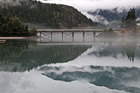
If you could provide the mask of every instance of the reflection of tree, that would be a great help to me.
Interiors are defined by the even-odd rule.
[[[35,41],[33,42],[26,41],[20,40],[22,41],[13,40],[15,41],[7,41],[6,43],[0,44],[0,66],[2,66],[2,67],[6,65],[6,66],[13,67],[13,71],[17,71],[16,70],[19,65],[19,62],[15,62],[14,59],[18,59],[23,53],[24,51],[28,50],[30,44],[31,45],[33,46],[37,44],[36,43]]]
[[[111,44],[106,45],[108,46],[102,46],[98,48],[101,48],[96,50],[98,51],[94,51],[90,53],[89,54],[89,55],[93,55],[92,54],[97,56],[98,57],[111,56],[117,58],[117,55],[121,53],[121,50],[119,46],[115,46],[110,43]]]
[[[100,47],[102,49],[97,49],[97,51],[92,51],[94,52],[89,53],[89,55],[94,55],[98,57],[106,57],[104,56],[108,57],[111,56],[115,58],[118,58],[118,55],[121,54],[123,56],[127,55],[128,59],[133,62],[134,62],[135,55],[136,53],[135,54],[137,46],[137,45],[134,41],[134,43],[124,43],[123,46],[119,45],[107,44],[109,45]],[[139,56],[139,54],[136,55]]]
[[[123,49],[127,56],[130,61],[134,62],[135,55],[136,49],[136,43],[132,43],[134,44],[126,44],[125,48],[124,46]]]
[[[22,54],[19,58],[13,60],[14,62],[18,62],[22,63],[22,67],[23,66],[27,69],[31,69],[35,67],[41,66],[45,64],[50,64],[55,63],[66,62],[74,59],[84,52],[85,51],[86,51],[89,46],[38,46],[34,49],[26,51],[23,53]]]
[[[75,59],[77,57],[89,48],[91,46],[38,46],[34,47],[33,44],[35,43],[31,42],[24,42],[26,41],[18,42],[13,42],[9,41],[9,42],[0,45],[0,64],[5,65],[6,65],[7,68],[11,68],[12,66],[13,70],[9,70],[7,69],[7,71],[22,71],[29,70],[36,67],[41,66],[45,64],[48,64],[62,62],[66,62]]]
[[[9,41],[6,42],[8,43],[0,44],[0,61],[4,63],[5,62],[7,62],[9,58],[18,58],[22,53],[24,51],[28,49],[29,42],[20,42],[14,41],[14,43]]]

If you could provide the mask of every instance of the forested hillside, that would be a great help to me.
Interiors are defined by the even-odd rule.
[[[17,5],[13,5],[7,4],[1,5],[0,9],[0,13],[5,16],[7,17],[11,17],[15,16],[20,18],[19,19],[25,23],[40,25],[50,28],[68,28],[77,27],[90,26],[94,26],[98,24],[93,22],[85,16],[75,9],[69,6],[62,5],[50,4],[45,4],[40,2],[34,1],[24,1],[26,2],[21,2],[21,3]]]

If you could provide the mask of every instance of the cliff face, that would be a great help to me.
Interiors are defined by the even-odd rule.
[[[68,28],[77,27],[90,26],[94,26],[98,24],[91,21],[93,20],[88,19],[87,17],[82,14],[77,10],[72,7],[63,5],[49,4],[45,4],[40,2],[32,1],[28,1],[28,2],[25,0],[27,2],[19,2],[19,4],[14,6],[9,4],[10,3],[2,5],[1,4],[0,12],[5,16],[14,16],[18,17],[25,23],[34,24],[44,26],[50,28]]]

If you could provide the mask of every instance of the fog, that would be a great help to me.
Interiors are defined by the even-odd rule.
[[[21,2],[26,2],[30,0],[0,0],[0,5],[5,5],[6,4],[14,6],[19,5],[20,5]]]
[[[139,4],[140,2],[139,0],[39,0],[45,3],[51,3],[62,4],[72,6],[76,8],[80,11],[84,12],[97,10],[98,9],[110,9],[118,7],[136,7],[140,6]]]

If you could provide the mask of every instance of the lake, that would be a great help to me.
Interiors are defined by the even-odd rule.
[[[55,43],[51,42],[44,42],[42,43],[37,40],[7,40],[6,43],[0,43],[0,93],[140,93],[140,39],[132,38],[134,39],[128,38],[122,38],[102,39],[96,38],[96,42],[89,38],[84,42],[78,41],[78,43],[74,42],[60,42]]]

